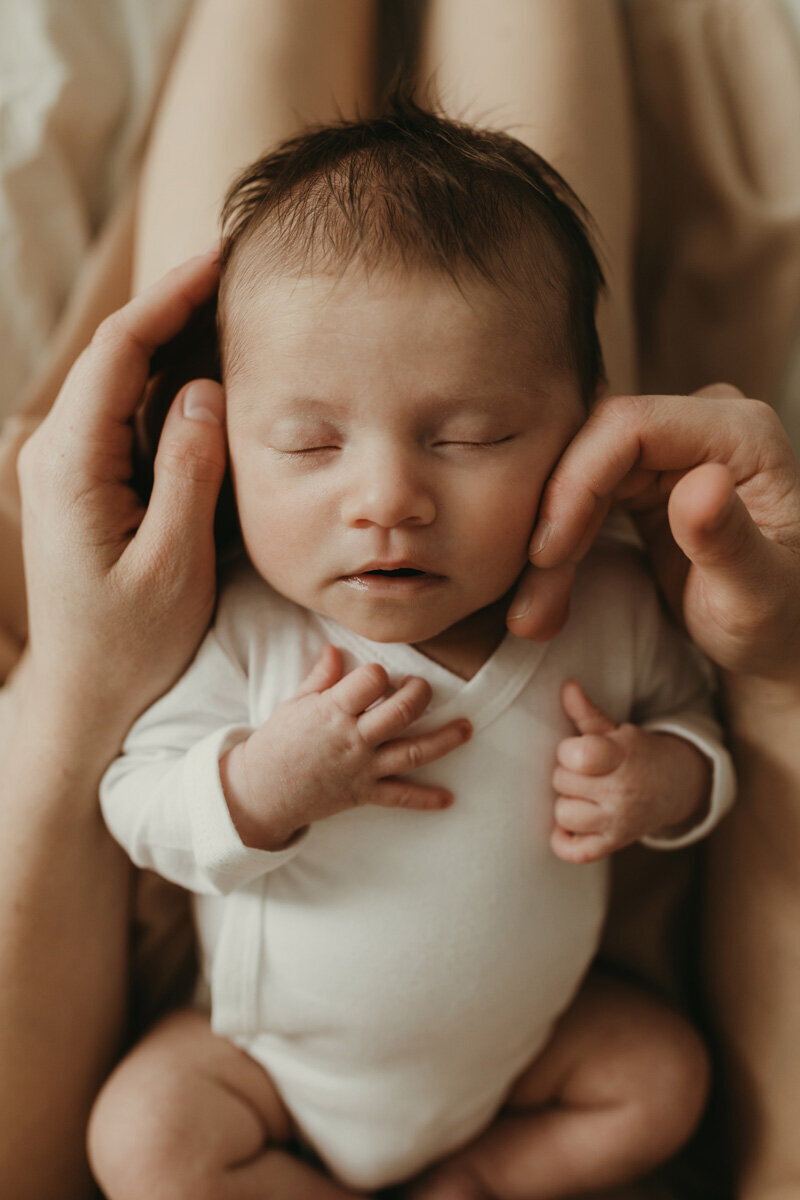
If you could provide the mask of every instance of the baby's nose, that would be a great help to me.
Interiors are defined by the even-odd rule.
[[[431,489],[424,479],[418,465],[412,462],[410,457],[396,451],[375,452],[364,456],[354,471],[351,487],[347,491],[343,506],[343,517],[348,525],[375,525],[386,528],[408,523],[424,525],[431,523],[435,515],[435,504]]]

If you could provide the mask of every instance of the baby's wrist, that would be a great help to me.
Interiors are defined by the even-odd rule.
[[[668,733],[653,733],[655,737],[669,741],[668,751],[670,760],[666,775],[668,791],[658,828],[648,831],[646,836],[659,839],[671,840],[680,838],[702,823],[709,814],[713,783],[713,766],[710,760],[695,746],[684,739]]]
[[[280,814],[260,797],[255,802],[249,782],[247,766],[247,743],[250,739],[244,739],[221,756],[219,764],[220,779],[225,800],[233,823],[244,845],[250,848],[273,852],[288,848],[300,837],[307,827],[280,819]]]

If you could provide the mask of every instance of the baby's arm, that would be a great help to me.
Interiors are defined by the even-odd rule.
[[[108,828],[137,866],[150,869],[195,893],[227,893],[282,865],[297,852],[297,833],[307,824],[352,806],[369,803],[423,809],[445,808],[453,799],[446,790],[401,778],[404,772],[431,762],[465,742],[472,732],[467,721],[454,721],[430,733],[402,736],[430,702],[430,685],[418,678],[407,679],[389,696],[387,674],[376,664],[362,665],[343,677],[341,654],[329,646],[294,697],[279,705],[262,727],[251,728],[246,677],[211,630],[185,676],[139,719],[126,740],[123,755],[111,765],[101,785],[101,805]]]
[[[578,684],[570,680],[562,690],[562,706],[579,734],[559,742],[553,784],[557,794],[552,847],[557,856],[574,863],[594,861],[642,838],[671,839],[701,825],[708,812],[712,781],[712,762],[687,739],[668,732],[652,732],[631,723],[615,724],[590,700]]]

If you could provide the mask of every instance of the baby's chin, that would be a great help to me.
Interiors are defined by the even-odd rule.
[[[406,615],[397,615],[357,617],[352,614],[336,613],[322,613],[331,617],[341,625],[367,640],[379,643],[401,643],[412,644],[428,641],[437,637],[451,627],[454,622],[450,621],[433,620],[418,613],[410,613]]]

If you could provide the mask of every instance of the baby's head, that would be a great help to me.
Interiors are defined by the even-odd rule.
[[[233,186],[225,204],[219,324],[232,473],[245,548],[258,571],[280,592],[376,641],[426,642],[508,593],[525,564],[527,546],[544,482],[567,442],[578,428],[602,380],[602,361],[593,315],[602,275],[573,194],[557,173],[520,142],[506,135],[449,122],[398,98],[382,119],[317,129],[286,143],[251,166]]]

